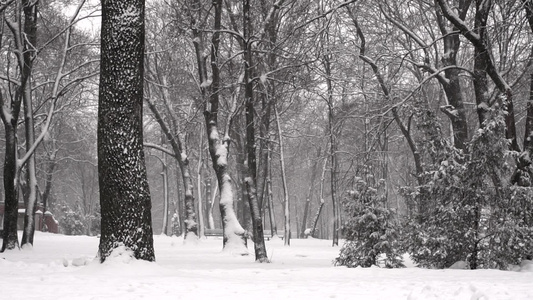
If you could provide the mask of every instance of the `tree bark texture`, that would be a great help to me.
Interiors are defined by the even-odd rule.
[[[456,148],[465,151],[468,140],[468,127],[464,104],[464,99],[459,77],[460,73],[460,69],[449,68],[444,71],[445,76],[449,81],[440,81],[449,103],[456,114],[447,114],[450,118],[453,134],[453,141]],[[457,66],[457,56],[460,46],[460,37],[459,33],[454,33],[458,29],[454,26],[447,26],[447,25],[440,11],[437,11],[437,19],[441,33],[443,34],[443,51],[442,62],[444,67],[451,66]],[[459,1],[459,16],[463,21],[470,5],[470,1]]]
[[[283,189],[283,193],[284,213],[284,246],[290,246],[291,233],[290,220],[290,211],[289,194],[287,181],[286,177],[285,162],[283,141],[283,137],[282,130],[280,124],[279,117],[279,113],[274,105],[274,110],[279,140],[280,166],[282,185]]]
[[[506,112],[505,120],[506,124],[506,137],[510,142],[510,149],[514,151],[521,151],[517,141],[512,89],[502,76],[495,64],[492,58],[490,50],[492,48],[488,44],[488,39],[486,36],[486,31],[487,20],[493,4],[491,0],[475,0],[476,9],[474,19],[474,28],[469,28],[467,24],[461,20],[460,16],[457,15],[448,4],[446,0],[435,0],[441,8],[443,14],[462,34],[467,39],[471,42],[475,49],[474,74],[474,80],[479,79],[479,84],[484,85],[483,81],[488,81],[480,77],[488,75],[502,94],[504,99],[504,108]],[[478,105],[478,116],[480,120],[480,125],[484,121],[486,112],[483,103],[481,109]],[[482,92],[484,88],[480,87],[480,90],[475,93]]]
[[[324,64],[326,77],[327,91],[328,95],[327,99],[328,111],[328,132],[330,143],[330,161],[331,165],[330,174],[330,179],[331,195],[333,214],[333,233],[332,246],[338,246],[339,242],[340,216],[337,201],[337,180],[336,176],[338,168],[337,159],[337,142],[336,138],[337,134],[335,130],[336,122],[334,113],[333,92],[333,85],[331,77],[331,64],[329,56],[325,54],[324,59]]]
[[[220,72],[218,66],[218,61],[220,38],[221,21],[222,11],[222,0],[214,0],[213,5],[215,11],[214,24],[214,31],[211,42],[211,61],[212,77],[209,100],[205,104],[204,114],[206,125],[206,131],[208,140],[209,150],[213,166],[217,179],[220,192],[220,199],[219,203],[223,228],[223,247],[230,251],[242,253],[247,253],[245,231],[239,223],[233,206],[234,202],[234,195],[231,176],[229,175],[227,162],[230,140],[227,134],[222,138],[219,133],[218,124],[219,97],[220,81]],[[203,78],[202,74],[199,75],[202,83],[207,82],[207,78]]]
[[[16,135],[19,116],[23,97],[30,81],[33,51],[30,51],[27,43],[35,38],[35,32],[32,33],[33,27],[29,24],[22,24],[22,11],[29,12],[31,6],[27,1],[15,2],[14,21],[4,20],[13,35],[13,46],[20,78],[20,83],[14,88],[15,92],[9,95],[10,99],[8,100],[1,96],[2,108],[0,113],[5,127],[6,145],[4,167],[4,184],[5,206],[3,243],[0,251],[11,250],[19,247],[17,230],[18,208],[18,185],[20,169],[17,159],[17,140]]]
[[[203,203],[208,201],[203,201],[202,190],[202,180],[203,158],[202,156],[203,152],[203,129],[201,129],[199,151],[198,150],[199,155],[197,169],[197,184],[198,200],[197,204],[198,220],[198,234],[197,232],[198,237],[204,237],[205,227],[203,212],[204,212],[204,207]]]
[[[100,262],[104,262],[114,249],[122,246],[131,251],[135,258],[150,261],[155,261],[151,215],[151,200],[147,178],[143,148],[143,129],[142,125],[144,58],[144,28],[145,2],[141,0],[128,0],[120,1],[102,0],[102,7],[100,88],[99,95],[98,124],[98,162],[101,214],[101,237],[99,247]]]
[[[476,46],[474,53],[474,61],[473,80],[477,109],[479,124],[481,128],[485,127],[484,123],[487,118],[487,114],[490,107],[489,100],[489,86],[487,72],[489,62],[487,60],[489,54],[486,49],[481,49]],[[477,0],[476,3],[475,25],[474,30],[482,41],[486,39],[486,24],[489,11],[489,7],[480,6]]]
[[[525,135],[524,140],[524,148],[528,153],[531,158],[533,151],[533,73],[530,73],[530,82],[529,101],[527,102],[526,115]],[[533,33],[533,0],[522,0],[528,21],[531,33]]]
[[[11,122],[14,118],[10,120],[2,112],[2,119],[4,123],[6,144],[4,166],[4,185],[5,207],[3,226],[3,241],[0,253],[6,250],[12,250],[19,247],[17,230],[18,208],[18,191],[16,182],[17,173],[16,158],[17,160],[16,147],[16,122]]]
[[[31,73],[33,69],[33,62],[35,55],[35,50],[37,46],[37,2],[23,0],[24,20],[25,47],[24,57],[25,67],[28,78],[23,91],[24,116],[26,145],[26,151],[29,152],[35,142],[34,122],[33,117]],[[33,240],[35,228],[35,218],[37,195],[37,187],[36,168],[35,155],[31,155],[26,163],[26,178],[29,190],[25,201],[26,207],[24,217],[24,225],[21,246],[23,247],[28,244],[33,246]]]
[[[248,193],[248,199],[252,221],[255,255],[256,262],[269,262],[267,255],[263,229],[263,225],[260,207],[258,202],[256,184],[257,180],[256,144],[255,137],[254,101],[253,94],[253,83],[251,79],[252,61],[252,54],[251,43],[245,42],[244,56],[245,66],[244,76],[245,88],[246,124],[246,148],[248,167],[248,178],[245,180]],[[250,4],[249,0],[243,0],[243,33],[246,40],[251,37],[250,8]]]

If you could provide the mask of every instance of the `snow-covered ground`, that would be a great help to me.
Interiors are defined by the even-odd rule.
[[[520,271],[476,270],[430,270],[411,267],[403,269],[358,268],[332,267],[332,260],[338,255],[339,247],[331,247],[331,241],[315,240],[291,240],[291,247],[284,247],[281,239],[267,242],[268,255],[272,260],[272,264],[259,264],[254,262],[252,244],[249,256],[235,256],[221,251],[222,240],[218,238],[203,239],[194,245],[184,245],[182,239],[175,237],[155,236],[156,263],[133,261],[125,255],[117,255],[101,265],[94,260],[98,245],[97,237],[55,235],[36,232],[34,249],[0,253],[0,299],[215,299],[329,299],[430,299],[486,300],[503,299],[533,299],[533,265],[524,265]]]

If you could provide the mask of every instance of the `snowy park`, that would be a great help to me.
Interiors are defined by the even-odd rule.
[[[399,269],[334,267],[332,262],[339,254],[339,247],[331,247],[331,240],[307,239],[292,239],[290,247],[283,246],[282,239],[275,239],[265,242],[272,264],[261,264],[254,262],[253,245],[248,244],[251,254],[247,256],[235,255],[222,251],[222,239],[217,237],[204,238],[193,244],[184,244],[182,237],[153,236],[157,262],[153,263],[133,259],[124,251],[117,249],[105,263],[101,264],[95,259],[98,247],[98,238],[86,236],[68,236],[36,232],[34,248],[17,251],[10,251],[0,254],[1,299],[218,299],[398,299],[421,300],[443,299],[468,300],[533,299],[533,265],[531,261],[525,261],[522,266],[516,266],[515,271],[450,269],[436,270],[417,268],[407,260],[407,267]]]
[[[280,299],[533,300],[533,0],[412,0],[408,1],[200,0],[183,1],[139,0],[54,0],[48,1],[0,0],[1,29],[0,42],[0,160],[4,166],[0,173],[0,299],[195,299]]]

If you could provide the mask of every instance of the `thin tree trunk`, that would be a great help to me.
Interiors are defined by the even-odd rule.
[[[176,168],[175,166],[176,172],[176,188],[177,192],[176,195],[177,199],[176,203],[178,216],[179,221],[180,235],[183,234],[184,235],[186,230],[185,228],[185,224],[184,219],[185,221],[183,206],[184,208],[182,197],[181,198],[182,193],[180,183],[180,177],[182,178],[181,168],[180,170],[179,164],[176,159]]]
[[[323,208],[325,202],[323,196],[324,198],[324,189],[325,175],[327,164],[327,158],[326,158],[323,165],[321,178],[320,189],[320,200],[319,204],[313,223],[312,229],[309,236],[316,237],[316,229],[321,212]]]
[[[167,235],[168,233],[168,221],[169,207],[168,186],[168,175],[167,168],[166,164],[163,164],[161,174],[163,182],[163,195],[164,201],[163,222],[161,235]]]
[[[251,43],[246,42],[244,50],[244,59],[245,63],[244,72],[245,94],[246,122],[246,149],[247,155],[248,175],[245,180],[252,222],[253,233],[255,254],[255,258],[257,262],[269,262],[267,255],[264,237],[263,225],[260,208],[257,197],[257,171],[256,152],[255,129],[254,110],[253,87],[253,83],[251,79],[252,65],[252,54]],[[249,0],[243,0],[243,34],[246,41],[251,37],[250,4]]]
[[[276,107],[274,105],[274,109],[279,140],[280,156],[281,175],[283,190],[284,202],[283,200],[284,206],[284,246],[290,246],[290,240],[291,236],[290,235],[291,231],[290,224],[290,211],[289,194],[286,176],[285,163],[284,153],[283,138],[282,130],[280,124],[279,118],[279,114]]]
[[[270,175],[267,181],[267,199],[269,207],[269,216],[271,228],[271,236],[273,237],[278,236],[276,219],[275,210],[272,192]]]
[[[324,59],[324,62],[328,95],[327,101],[328,109],[328,132],[330,143],[330,160],[331,164],[330,173],[331,196],[333,212],[333,233],[332,246],[338,246],[339,242],[339,219],[337,206],[337,180],[336,175],[338,167],[337,160],[337,139],[335,129],[336,124],[333,109],[334,104],[333,101],[333,87],[331,77],[331,64],[328,56],[326,55]]]
[[[202,166],[203,160],[202,156],[203,152],[203,129],[201,129],[200,139],[199,154],[197,172],[197,179],[198,201],[198,205],[197,209],[198,213],[198,221],[199,223],[198,234],[199,238],[204,236],[204,231],[205,227],[203,213],[203,208],[202,185]]]
[[[245,231],[239,223],[233,206],[234,200],[234,196],[232,180],[228,172],[227,160],[229,151],[230,141],[228,133],[221,139],[218,128],[218,116],[220,77],[218,66],[218,55],[219,51],[221,20],[222,4],[222,0],[216,0],[212,2],[215,9],[215,19],[214,32],[212,37],[211,58],[212,75],[211,90],[212,92],[204,113],[207,128],[206,131],[209,143],[209,149],[220,192],[220,199],[219,203],[223,228],[223,247],[228,250],[243,253],[247,253]],[[203,78],[202,82],[207,82],[207,78]]]
[[[533,156],[533,73],[530,73],[530,79],[529,100],[526,105],[526,117],[524,137],[523,148],[524,146],[524,152],[517,160],[517,166],[512,178],[511,182],[520,186],[533,186],[533,173],[531,167],[531,159]],[[522,1],[531,32],[533,33],[533,1],[529,0],[522,0]]]
[[[36,168],[35,155],[31,155],[26,164],[26,177],[28,192],[25,201],[24,228],[21,243],[22,249],[28,245],[32,248],[35,229],[35,219],[37,195],[37,187]],[[31,91],[30,92],[31,83],[26,88],[24,99],[25,128],[26,142],[26,150],[28,154],[36,140],[35,139],[33,113]]]
[[[267,159],[266,164],[270,165],[269,166],[268,169],[268,173],[266,173],[267,177],[266,188],[266,198],[268,203],[269,217],[270,224],[271,228],[271,237],[279,236],[278,235],[276,218],[272,192],[272,181],[271,160],[271,153],[270,148],[267,154]]]

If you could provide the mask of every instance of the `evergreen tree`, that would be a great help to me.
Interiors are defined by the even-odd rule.
[[[410,221],[406,231],[405,247],[415,262],[424,267],[447,268],[459,261],[466,261],[470,269],[485,268],[493,268],[508,269],[510,264],[516,264],[528,256],[533,242],[531,226],[533,222],[533,215],[531,211],[533,204],[529,189],[510,185],[502,178],[508,178],[512,167],[508,164],[517,153],[509,150],[508,141],[505,137],[505,123],[504,114],[497,106],[489,110],[483,128],[478,130],[468,145],[466,153],[454,151],[438,151],[448,155],[435,162],[432,170],[428,172],[427,184],[418,187],[408,195],[414,198],[424,196],[431,200],[428,210]]]
[[[82,214],[78,211],[75,211],[65,203],[60,204],[61,217],[59,218],[59,222],[61,229],[62,233],[66,235],[83,235],[85,232],[85,227]]]
[[[385,195],[382,191],[385,184],[385,180],[380,180],[377,187],[373,186],[359,177],[356,186],[356,190],[350,192],[351,198],[344,200],[344,211],[346,215],[346,220],[342,229],[346,239],[345,243],[341,249],[340,254],[334,261],[335,265],[340,265],[350,267],[359,267],[384,266],[388,268],[404,267],[401,256],[398,238],[399,236],[399,229],[398,224],[394,217],[395,213],[392,209],[388,208],[386,203],[387,199]]]

